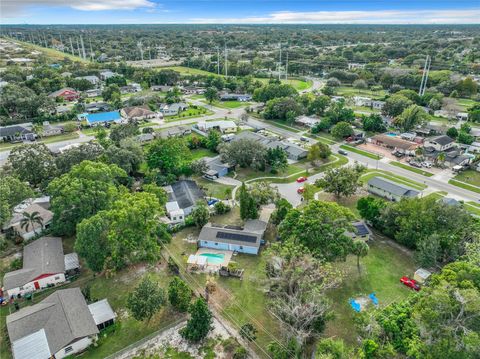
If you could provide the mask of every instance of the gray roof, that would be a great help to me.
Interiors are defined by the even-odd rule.
[[[0,137],[5,137],[14,136],[18,133],[22,135],[23,134],[30,134],[33,132],[32,131],[25,127],[20,125],[12,125],[10,126],[0,127]]]
[[[213,241],[223,243],[227,243],[239,245],[244,245],[258,247],[260,246],[260,241],[262,238],[267,226],[266,222],[259,220],[250,220],[245,222],[244,227],[236,226],[220,225],[208,223],[202,228],[198,238],[199,241]]]
[[[38,331],[12,342],[12,352],[15,359],[44,359],[49,358],[51,354],[46,334],[43,328]]]
[[[179,208],[183,209],[188,208],[195,205],[197,201],[205,196],[204,192],[199,188],[195,181],[189,180],[182,180],[178,181],[171,185],[172,192],[168,193],[168,201],[170,202],[177,201]]]
[[[445,135],[441,135],[427,140],[430,142],[434,142],[437,143],[442,146],[449,144],[454,142],[454,139],[450,138],[451,137]]]
[[[74,252],[72,253],[67,254],[64,256],[65,270],[66,271],[72,270],[80,268],[78,254]]]
[[[87,306],[91,314],[96,325],[104,323],[112,319],[116,319],[116,315],[109,304],[107,299],[104,299],[91,304]]]
[[[43,237],[30,243],[24,247],[23,260],[23,267],[22,269],[6,273],[4,277],[4,287],[7,290],[19,287],[29,282],[43,274],[50,273],[52,274],[65,272],[65,263],[61,238],[53,237]]]
[[[12,343],[42,329],[45,331],[46,336],[50,350],[50,354],[54,354],[70,343],[81,338],[93,335],[99,332],[82,294],[79,288],[71,288],[69,289],[58,290],[37,304],[23,308],[17,312],[7,316],[6,321],[9,336]]]
[[[242,139],[250,139],[262,143],[265,147],[270,148],[275,148],[280,147],[290,155],[297,157],[306,156],[308,152],[307,150],[295,144],[288,142],[282,141],[272,138],[267,137],[257,133],[250,131],[242,131],[233,138],[232,141],[236,141]]]
[[[382,189],[383,190],[394,195],[408,197],[416,197],[419,193],[419,192],[409,187],[401,185],[387,179],[379,177],[374,177],[368,181],[368,185],[371,186]]]

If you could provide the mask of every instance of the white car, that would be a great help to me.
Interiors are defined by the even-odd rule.
[[[432,163],[430,162],[426,162],[428,161],[422,163],[422,165],[423,167],[430,168],[432,167]]]

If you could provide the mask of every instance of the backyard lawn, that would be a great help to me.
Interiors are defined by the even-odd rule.
[[[480,188],[480,172],[473,170],[469,169],[462,172],[458,174],[453,178],[456,180],[461,181],[475,186],[479,186]]]
[[[218,154],[208,149],[203,148],[199,148],[190,151],[192,155],[192,160],[197,160],[206,157],[214,157],[218,155]]]
[[[192,107],[194,106],[190,106],[189,108],[184,111],[181,111],[178,115],[168,116],[165,117],[165,121],[168,122],[176,121],[185,119],[193,117],[197,117],[209,115],[213,114],[213,112],[203,107],[198,106]]]
[[[307,81],[296,79],[289,79],[287,80],[283,79],[280,81],[284,84],[288,84],[292,86],[298,91],[302,91],[307,89],[311,87],[312,85],[311,81]],[[255,78],[255,80],[259,80],[263,83],[267,83],[271,80],[268,78]]]
[[[220,199],[230,199],[231,195],[231,191],[233,190],[235,186],[227,185],[212,181],[199,177],[194,179],[199,186],[203,189],[208,197],[214,197]]]

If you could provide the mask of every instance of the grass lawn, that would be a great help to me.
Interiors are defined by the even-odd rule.
[[[460,98],[456,100],[457,104],[463,108],[465,110],[466,110],[470,107],[474,106],[474,105],[479,103],[471,99],[465,98]]]
[[[198,149],[192,150],[190,151],[192,155],[192,160],[196,160],[200,159],[204,157],[214,157],[218,154],[216,153],[204,148],[200,148]]]
[[[480,172],[473,170],[469,169],[462,172],[458,174],[454,177],[454,179],[460,181],[476,186],[480,186]]]
[[[221,199],[231,199],[231,193],[235,186],[227,185],[212,181],[199,177],[194,179],[200,187],[204,190],[207,197],[213,197]]]
[[[232,109],[233,109],[241,107],[248,106],[252,103],[249,102],[235,101],[214,101],[211,105],[219,108]],[[207,103],[209,102],[205,101],[203,102]]]
[[[373,91],[366,89],[357,89],[352,87],[346,86],[341,86],[337,88],[336,87],[336,91],[337,95],[349,97],[357,96],[378,97],[384,97],[387,93],[383,90],[377,91]]]
[[[369,243],[370,249],[368,255],[360,260],[362,272],[358,272],[355,256],[350,255],[345,262],[334,263],[336,267],[344,272],[344,281],[339,288],[332,290],[328,295],[332,302],[335,316],[333,320],[328,322],[323,337],[340,337],[351,345],[356,344],[356,329],[354,325],[354,319],[358,315],[351,307],[348,302],[349,299],[375,292],[381,306],[383,307],[395,301],[404,299],[413,292],[399,282],[399,278],[404,275],[412,276],[415,270],[415,266],[411,257],[403,251],[384,242],[375,236],[374,240]]]
[[[437,192],[433,192],[425,196],[424,198],[433,198],[437,200],[438,200],[446,196],[448,193],[443,191],[439,191]]]
[[[416,173],[424,176],[429,177],[433,176],[434,174],[430,172],[422,170],[422,169],[414,167],[411,166],[400,162],[394,161],[393,160],[390,164]]]
[[[340,145],[340,149],[341,148],[345,150],[353,152],[372,159],[378,160],[382,158],[382,157],[376,154],[374,154],[370,152],[365,151],[349,145]]]
[[[457,181],[458,180],[450,179],[448,183],[455,186],[468,190],[473,192],[480,193],[480,188],[461,182]]]
[[[59,142],[78,138],[80,136],[75,132],[71,133],[66,133],[58,135],[46,137],[35,142],[39,143],[42,143],[47,144]],[[21,145],[24,143],[22,142],[17,143],[11,144],[13,143],[4,142],[6,143],[0,143],[0,151],[5,151]]]
[[[378,113],[380,112],[369,107],[361,106],[350,106],[350,108],[354,110],[355,112],[359,111],[361,115],[362,114],[366,112],[371,113]]]
[[[298,79],[289,79],[287,80],[283,79],[280,81],[284,84],[288,84],[292,86],[298,91],[302,91],[307,89],[311,87],[312,86],[312,82],[310,81],[306,81]],[[271,80],[268,78],[256,78],[254,79],[260,81],[265,84],[269,82]]]
[[[161,70],[165,69],[173,70],[183,75],[203,75],[207,76],[212,74],[216,75],[216,74],[206,71],[198,69],[191,68],[183,66],[170,66],[166,67],[162,67],[160,68]]]
[[[280,128],[293,132],[297,133],[302,131],[302,130],[297,128],[286,125],[277,121],[267,121],[267,123],[279,128]]]
[[[374,177],[382,177],[400,184],[408,186],[418,190],[422,190],[428,187],[425,184],[417,182],[401,176],[399,176],[387,171],[377,170],[368,170],[367,173],[362,176],[360,180],[362,183],[366,183],[369,180]]]
[[[14,39],[8,39],[14,42],[20,44],[25,48],[39,51],[43,53],[48,57],[55,60],[62,60],[66,57],[72,61],[76,62],[91,63],[88,59],[85,60],[77,56],[74,56],[68,53],[65,53],[54,49],[42,47],[42,46],[35,45],[31,43],[18,40]]]
[[[357,203],[360,198],[364,197],[363,195],[359,194],[347,197],[336,198],[333,194],[328,193],[324,192],[320,192],[318,195],[318,200],[322,201],[331,202],[335,202],[341,205],[350,209],[357,219],[361,219],[361,217],[357,209]]]
[[[480,218],[480,205],[474,202],[466,202],[465,204],[464,202],[464,207],[467,211],[476,216],[479,216]]]
[[[190,118],[195,117],[200,117],[213,114],[213,112],[202,107],[197,106],[197,108],[191,107],[190,107],[186,110],[181,112],[177,115],[170,116],[166,116],[165,119],[166,122],[171,122]]]

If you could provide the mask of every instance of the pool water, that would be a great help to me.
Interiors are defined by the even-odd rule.
[[[207,259],[208,263],[213,264],[222,264],[224,261],[224,254],[205,253],[200,254],[200,256],[207,257]]]
[[[394,133],[387,133],[387,136],[391,137],[395,137],[398,136]]]

